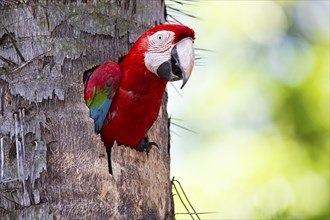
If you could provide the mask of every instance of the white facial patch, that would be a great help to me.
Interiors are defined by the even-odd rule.
[[[146,53],[145,56],[145,64],[148,70],[151,72],[156,74],[157,72],[158,67],[163,63],[171,58],[171,51],[165,51],[167,52],[159,53]]]
[[[149,46],[148,50],[145,54],[145,56],[144,61],[147,68],[147,69],[153,73],[157,74],[157,70],[160,65],[164,62],[170,59],[171,59],[171,50],[173,47],[172,42],[174,38],[174,32],[168,31],[159,31],[148,37],[149,41]]]

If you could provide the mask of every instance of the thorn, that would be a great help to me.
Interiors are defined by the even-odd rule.
[[[196,212],[196,214],[200,215],[211,214],[216,214],[220,212]],[[190,213],[188,213],[175,213],[175,215],[186,215]]]
[[[15,199],[11,199],[4,195],[0,192],[0,196],[4,198],[18,206],[19,208],[23,208],[23,206],[15,201]]]
[[[15,62],[8,59],[0,55],[0,60],[1,60],[9,65],[13,66],[17,66],[19,65],[15,63]]]
[[[195,50],[207,52],[216,53],[216,51],[214,50],[202,48],[195,48]]]
[[[181,98],[182,96],[179,90],[174,86],[173,82],[170,82],[171,86],[174,88],[178,95],[180,95]]]
[[[206,57],[195,57],[195,61],[200,60],[206,59]]]
[[[181,121],[181,122],[185,122],[185,120],[178,118],[171,117],[172,120]]]
[[[20,58],[20,59],[23,63],[26,62],[24,57],[18,48],[15,42],[15,40],[11,33],[10,33],[6,27],[1,24],[3,28],[6,32],[8,35],[8,36],[10,39],[14,47],[16,52]]]
[[[18,178],[11,179],[10,177],[5,179],[1,182],[3,183],[16,182],[18,181]]]
[[[183,126],[173,122],[171,122],[171,124],[180,128],[189,132],[194,133],[192,134],[197,134],[197,132]]]
[[[51,49],[47,50],[46,52],[42,53],[31,59],[27,61],[12,71],[12,73],[13,73],[23,68],[30,63],[41,56],[51,51]]]
[[[183,205],[187,211],[187,215],[188,214],[190,215],[192,219],[195,219],[193,215],[193,214],[198,218],[196,219],[200,220],[200,218],[198,214],[195,210],[194,208],[187,197],[187,196],[180,182],[173,177],[171,181],[172,185],[174,188],[178,196],[178,197]],[[176,183],[178,183],[179,187],[182,192],[185,199],[188,203],[190,207],[193,211],[193,213],[191,212],[190,211],[185,203],[182,198],[176,186]]]
[[[181,135],[180,135],[176,132],[172,130],[170,130],[170,132],[179,137],[181,137]]]
[[[172,15],[168,14],[168,16],[174,20],[174,22],[178,22],[176,23],[183,25],[183,23],[181,22]]]
[[[177,13],[180,14],[185,15],[192,18],[199,20],[200,20],[202,19],[189,13],[183,10],[178,9],[171,6],[168,6],[168,9],[172,10],[172,11]]]
[[[183,5],[183,3],[177,0],[171,0],[171,1],[180,5]]]

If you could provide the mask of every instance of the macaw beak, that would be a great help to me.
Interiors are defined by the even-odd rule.
[[[195,57],[193,44],[193,40],[190,38],[185,38],[180,41],[172,48],[171,55],[171,59],[163,63],[158,67],[157,72],[158,76],[169,81],[176,81],[182,79],[183,83],[182,84],[181,89],[185,86],[191,74],[194,64]]]

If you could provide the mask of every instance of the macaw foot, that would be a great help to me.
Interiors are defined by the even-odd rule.
[[[153,145],[157,147],[159,150],[159,147],[157,143],[153,142],[149,142],[149,139],[147,135],[146,137],[144,137],[140,143],[136,148],[136,150],[141,152],[146,151],[147,154],[147,156],[152,146]]]
[[[113,172],[112,170],[111,155],[111,148],[107,148],[106,150],[108,159],[108,166],[109,172],[112,176]]]

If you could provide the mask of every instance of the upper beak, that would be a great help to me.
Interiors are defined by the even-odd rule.
[[[183,81],[181,88],[182,89],[187,82],[191,74],[194,64],[195,57],[193,44],[193,40],[190,38],[185,38],[180,41],[172,48],[171,55],[171,59],[163,63],[159,66],[157,70],[157,74],[161,77],[169,81],[176,81],[182,79]]]

